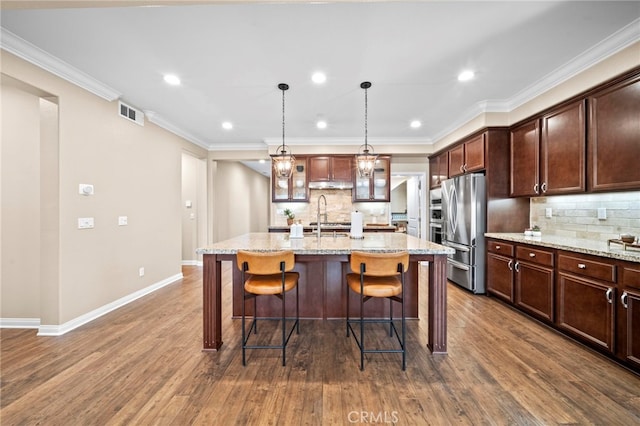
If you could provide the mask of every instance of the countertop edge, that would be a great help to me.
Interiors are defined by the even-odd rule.
[[[621,245],[617,247],[613,245],[609,247],[606,242],[552,235],[544,235],[541,237],[531,237],[518,233],[485,233],[485,238],[489,238],[526,244],[591,255],[636,263],[640,263],[640,250],[624,250]]]

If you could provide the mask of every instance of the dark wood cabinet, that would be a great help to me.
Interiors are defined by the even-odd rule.
[[[347,156],[312,156],[308,158],[309,168],[309,181],[314,182],[332,182],[336,181],[347,182],[351,182],[353,178],[353,158],[352,154]]]
[[[540,121],[536,119],[514,128],[510,130],[510,172],[511,180],[510,194],[512,197],[523,196],[536,196],[539,189],[539,161]]]
[[[388,155],[378,155],[372,176],[364,177],[359,177],[357,171],[354,172],[354,185],[352,191],[352,200],[355,202],[367,202],[371,201],[380,202],[386,202],[390,201],[390,167],[391,157]]]
[[[586,191],[586,140],[585,101],[581,100],[557,109],[547,114],[542,117],[540,168],[540,182],[539,193],[546,195],[580,193]]]
[[[613,353],[615,340],[615,316],[614,301],[616,297],[616,266],[601,259],[575,253],[559,252],[558,257],[557,314],[556,326],[583,341],[607,352]]]
[[[296,156],[296,164],[291,177],[288,179],[277,178],[272,169],[272,202],[309,202],[309,194],[307,174],[307,157],[303,156]]]
[[[429,159],[430,188],[431,189],[436,188],[441,186],[442,181],[448,179],[448,152],[445,152]]]
[[[586,142],[585,101],[581,100],[558,108],[537,119],[532,120],[516,127],[511,130],[511,163],[510,167],[511,181],[511,196],[534,196],[578,193],[586,191]]]
[[[516,248],[515,279],[515,305],[526,311],[533,316],[546,321],[552,322],[554,318],[554,253],[552,252],[531,247],[518,245]]]
[[[489,294],[502,299],[510,303],[514,302],[515,285],[514,280],[514,258],[513,260],[514,249],[514,245],[501,241],[487,240],[487,255],[486,278],[486,289]]]
[[[638,158],[640,158],[640,74],[606,88],[588,97],[589,123],[588,143],[589,173],[590,190],[595,191],[628,190],[640,189],[640,167],[638,167]]]
[[[625,264],[622,269],[622,293],[618,299],[618,314],[617,331],[618,343],[617,347],[618,356],[630,364],[640,369],[640,265],[630,264]]]
[[[449,177],[452,177],[485,169],[485,134],[482,133],[448,151],[448,165]]]

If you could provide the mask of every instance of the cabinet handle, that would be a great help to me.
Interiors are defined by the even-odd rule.
[[[538,186],[540,186],[536,183],[533,188],[535,194],[539,194]]]
[[[610,286],[606,292],[606,297],[609,304],[612,304],[613,302],[613,290]]]
[[[621,302],[624,308],[627,309],[628,307],[628,301],[627,303],[628,294],[625,290],[621,296]]]
[[[533,258],[537,255],[535,253],[529,253],[529,257]]]
[[[579,263],[577,266],[579,269],[585,269],[587,268],[586,264]]]
[[[500,250],[501,246],[500,245],[496,245],[495,248],[496,250]]]
[[[511,260],[509,260],[508,265],[509,270],[512,271],[513,271],[513,261]]]
[[[519,262],[516,262],[514,266],[516,272],[519,272]]]
[[[461,165],[459,168],[460,172],[464,173],[464,165]]]
[[[547,183],[545,182],[543,182],[541,186],[541,191],[544,193],[546,193],[547,189]]]

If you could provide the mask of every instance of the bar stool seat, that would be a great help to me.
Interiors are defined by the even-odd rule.
[[[282,349],[282,365],[286,366],[286,346],[294,330],[299,334],[299,302],[298,287],[299,273],[293,271],[295,264],[295,254],[290,250],[271,252],[254,252],[239,250],[236,257],[237,265],[242,272],[242,293],[243,297],[242,310],[242,364],[246,366],[246,349]],[[281,345],[248,345],[252,330],[256,335],[258,331],[257,322],[257,296],[272,295],[278,297],[281,301],[281,318],[261,318],[260,320],[272,320],[281,321]],[[285,293],[294,289],[296,290],[296,309],[295,318],[286,318],[286,312]],[[253,318],[247,333],[245,324],[246,320],[245,306],[248,299],[253,299],[254,310]],[[287,335],[287,321],[294,321]]]
[[[409,256],[407,251],[392,253],[370,253],[353,251],[350,256],[350,267],[352,272],[346,274],[347,288],[347,317],[346,326],[347,338],[352,334],[360,351],[361,361],[360,369],[364,371],[364,357],[366,353],[402,353],[402,370],[406,370],[406,321],[404,295],[404,273],[408,270]],[[371,348],[365,344],[364,323],[385,323],[389,325],[389,336],[395,335],[399,344],[399,349],[387,349]],[[389,302],[389,318],[364,318],[364,303],[373,298],[387,298]],[[359,295],[360,307],[360,317],[350,318],[349,289]],[[401,332],[399,333],[394,322],[393,313],[393,302],[401,303]],[[359,336],[354,331],[352,324],[359,324]]]

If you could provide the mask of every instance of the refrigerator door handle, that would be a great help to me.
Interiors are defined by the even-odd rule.
[[[465,271],[469,271],[470,269],[470,267],[459,264],[458,263],[450,262],[450,265],[455,268],[458,269]]]
[[[469,247],[451,242],[449,241],[443,241],[442,245],[448,246],[453,248],[459,251],[465,252],[469,252],[471,251]]]

